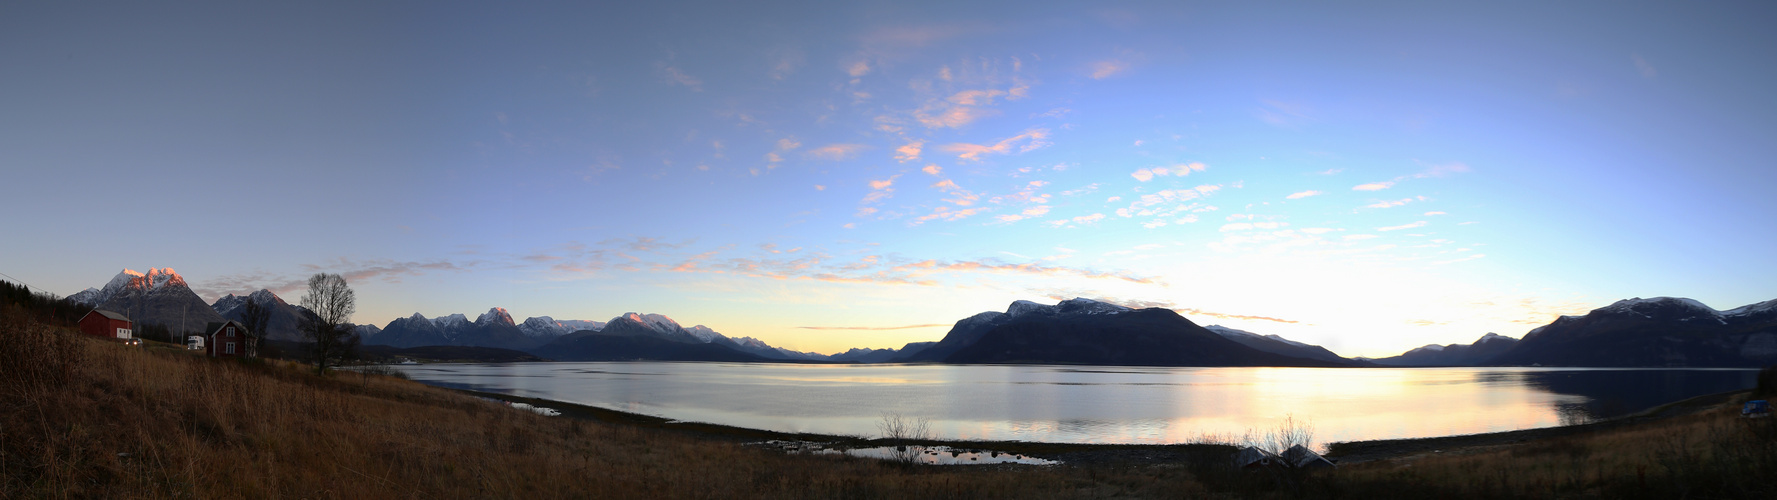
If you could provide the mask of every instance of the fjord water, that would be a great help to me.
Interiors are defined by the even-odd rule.
[[[1187,368],[1024,365],[831,365],[642,362],[442,364],[399,366],[415,380],[436,385],[562,401],[674,419],[787,432],[875,436],[884,411],[927,420],[938,438],[1089,443],[1177,443],[1204,436],[1233,436],[1275,428],[1286,415],[1312,424],[1317,442],[1444,436],[1554,426],[1612,417],[1695,396],[1749,388],[1755,384],[1756,370],[1712,369],[1434,368]]]

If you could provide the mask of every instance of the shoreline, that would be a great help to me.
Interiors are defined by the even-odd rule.
[[[1572,437],[1698,413],[1721,405],[1752,391],[1745,389],[1686,398],[1618,417],[1582,424],[1472,434],[1327,443],[1327,457],[1342,465],[1476,452],[1547,439]],[[775,440],[825,443],[844,448],[891,445],[891,439],[809,433],[791,433],[700,422],[687,422],[649,415],[561,401],[426,384],[454,392],[492,400],[523,403],[557,409],[562,417],[676,433],[704,439],[742,444]],[[1206,453],[1232,453],[1235,445],[1194,443],[1144,444],[1055,443],[1026,441],[991,441],[930,439],[918,441],[923,445],[1005,452],[1059,461],[1061,466],[1079,466],[1177,463],[1201,459]]]

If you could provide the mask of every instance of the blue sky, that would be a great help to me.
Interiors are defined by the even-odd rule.
[[[859,5],[499,5],[359,2],[294,5],[9,4],[0,8],[0,167],[7,175],[0,271],[62,295],[102,284],[121,268],[176,267],[206,299],[268,287],[294,301],[301,279],[317,271],[343,273],[359,292],[358,323],[507,307],[514,315],[603,320],[628,311],[650,312],[791,348],[824,352],[938,339],[955,320],[1023,298],[1047,302],[1077,296],[1176,309],[1199,324],[1220,324],[1324,345],[1344,355],[1384,356],[1427,343],[1469,342],[1487,332],[1518,336],[1536,326],[1631,296],[1689,296],[1721,309],[1777,298],[1770,143],[1777,138],[1777,7],[1762,3],[1673,5],[1575,2],[1445,6],[1413,2],[1348,5],[950,3]]]

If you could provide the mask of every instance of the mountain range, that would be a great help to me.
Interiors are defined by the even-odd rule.
[[[223,322],[223,318],[190,289],[185,279],[170,268],[154,268],[146,273],[125,269],[116,275],[103,287],[87,289],[69,296],[66,300],[100,309],[120,312],[143,325],[162,325],[175,332],[199,333],[209,322]]]
[[[533,317],[517,323],[504,308],[494,307],[470,321],[464,313],[428,318],[418,313],[382,325],[355,326],[364,344],[408,348],[427,346],[471,346],[513,349],[556,360],[663,360],[780,362],[1045,363],[1180,366],[1446,366],[1747,367],[1777,363],[1777,299],[1723,311],[1686,298],[1624,299],[1581,316],[1564,316],[1517,339],[1489,332],[1471,344],[1426,345],[1386,359],[1344,358],[1320,346],[1214,325],[1200,326],[1168,309],[1135,309],[1079,297],[1050,305],[1021,300],[1013,302],[1004,312],[987,311],[957,321],[940,341],[910,343],[898,349],[857,348],[829,355],[778,348],[751,337],[731,338],[701,324],[686,328],[665,315],[628,313],[604,322]],[[146,273],[125,269],[104,286],[76,292],[66,300],[123,313],[143,323],[196,332],[206,323],[241,319],[244,304],[253,302],[273,312],[264,334],[271,340],[301,341],[300,319],[309,312],[265,289],[243,296],[230,294],[206,305],[171,268],[155,268]]]

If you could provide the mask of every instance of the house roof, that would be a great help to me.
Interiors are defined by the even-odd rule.
[[[231,320],[221,322],[211,322],[207,324],[206,329],[207,333],[206,336],[214,336],[221,332],[222,328],[227,325],[232,325],[236,327],[241,334],[249,336],[255,336],[252,331],[242,324],[237,321]]]
[[[1284,451],[1283,456],[1294,466],[1298,468],[1317,467],[1333,467],[1337,465],[1315,452],[1299,444],[1297,444]]]
[[[1272,461],[1281,461],[1280,457],[1273,453],[1256,447],[1248,446],[1238,451],[1235,456],[1236,465],[1243,467],[1252,465],[1256,463],[1264,463],[1269,460]]]
[[[106,310],[97,309],[93,309],[88,315],[96,313],[113,320],[130,321],[127,317],[120,313]]]

